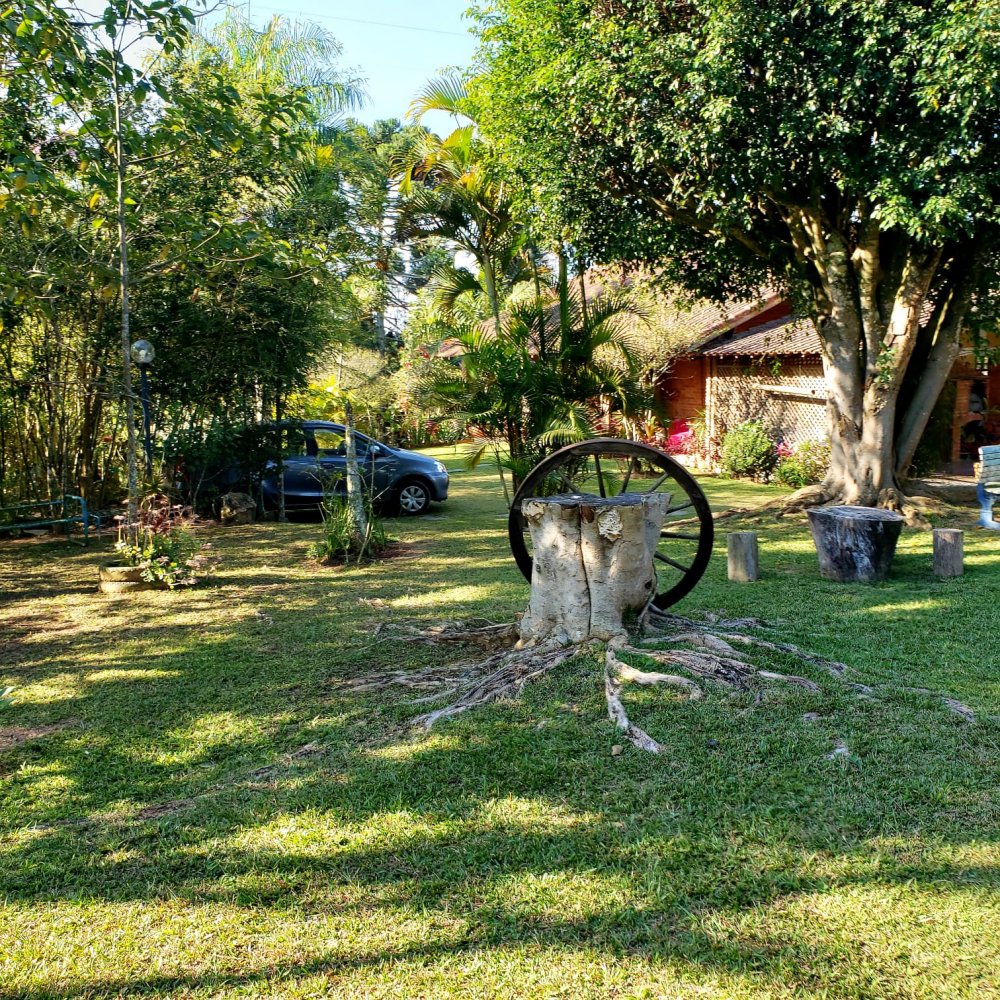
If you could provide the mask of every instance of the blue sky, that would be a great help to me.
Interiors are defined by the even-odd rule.
[[[249,9],[252,22],[261,23],[276,13],[288,18],[315,21],[331,31],[344,46],[343,64],[367,79],[368,102],[355,116],[366,122],[395,117],[402,118],[415,92],[447,66],[466,66],[470,61],[476,43],[468,31],[470,22],[463,16],[472,0],[421,0],[420,4],[399,0],[367,0],[363,3],[323,0],[250,0]],[[437,122],[430,119],[425,123],[434,128],[449,128],[448,122]]]

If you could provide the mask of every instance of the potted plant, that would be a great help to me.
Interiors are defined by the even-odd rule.
[[[164,494],[155,494],[144,499],[139,508],[137,524],[130,527],[125,518],[119,519],[118,536],[115,546],[117,557],[113,562],[102,564],[99,571],[101,592],[117,594],[155,589],[173,589],[196,584],[195,567],[197,545],[184,526],[190,519],[190,512],[179,505],[174,505]]]

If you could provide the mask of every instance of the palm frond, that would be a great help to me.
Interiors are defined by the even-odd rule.
[[[477,448],[473,448],[465,452],[462,456],[462,462],[464,467],[471,471],[476,469],[482,461],[486,454],[489,446],[485,442]]]
[[[412,100],[407,111],[407,117],[418,122],[430,111],[441,111],[454,115],[465,115],[468,93],[465,81],[456,75],[452,74],[438,77],[428,82]]]

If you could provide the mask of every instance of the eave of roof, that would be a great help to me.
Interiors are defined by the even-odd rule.
[[[812,321],[801,317],[786,317],[748,329],[738,334],[724,333],[711,339],[691,354],[701,356],[718,357],[735,356],[819,355],[821,351],[819,338]]]

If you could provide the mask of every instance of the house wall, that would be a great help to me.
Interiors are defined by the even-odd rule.
[[[821,359],[812,357],[777,356],[760,358],[740,357],[712,358],[706,386],[710,432],[716,440],[721,440],[728,429],[752,419],[761,419],[777,438],[792,446],[811,440],[821,440],[827,437],[826,412],[826,391]]]
[[[701,411],[705,409],[706,402],[705,391],[705,371],[707,366],[706,359],[698,357],[690,358],[685,357],[676,360],[668,374],[659,382],[658,389],[661,400],[671,421],[680,420],[690,421]]]

